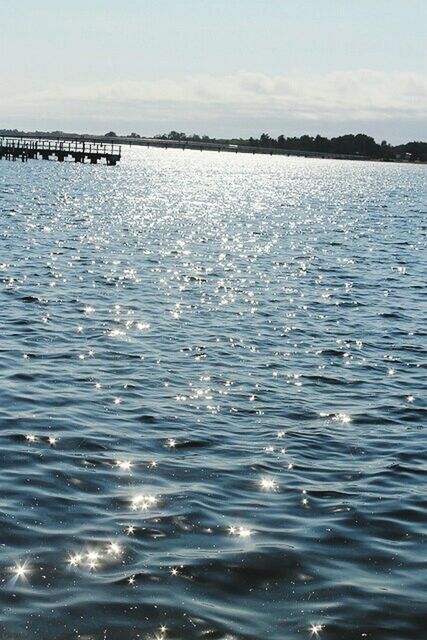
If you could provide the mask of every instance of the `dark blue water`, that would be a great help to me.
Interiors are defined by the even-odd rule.
[[[425,400],[427,180],[425,166],[237,156],[179,151],[131,150],[116,168],[44,162],[0,163],[0,225],[1,619],[2,639],[252,639],[396,640],[424,638],[427,609],[425,591],[426,479]]]

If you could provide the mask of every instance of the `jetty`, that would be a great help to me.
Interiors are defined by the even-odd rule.
[[[173,140],[158,138],[137,138],[118,136],[116,138],[110,137],[103,137],[109,141],[115,140],[123,145],[127,145],[131,146],[135,145],[155,148],[188,150],[199,151],[205,151],[240,154],[279,156],[332,159],[351,160],[370,160],[367,156],[314,151],[297,150],[289,149],[252,146],[244,144],[234,144],[218,142],[213,142],[182,140]],[[95,136],[90,139],[94,140]]]
[[[78,163],[85,163],[96,164],[100,161],[104,161],[109,166],[114,166],[121,158],[121,146],[110,142],[89,142],[84,140],[46,139],[39,139],[19,137],[0,137],[0,159],[26,162],[30,159],[41,159],[46,160],[55,159],[60,162],[71,161]]]
[[[59,161],[70,160],[75,162],[96,164],[101,160],[105,161],[108,166],[115,166],[121,158],[122,147],[143,146],[150,148],[174,149],[242,154],[278,156],[294,156],[298,157],[349,160],[370,160],[369,157],[361,155],[264,147],[216,142],[181,140],[174,140],[159,138],[148,138],[127,136],[75,135],[71,134],[27,133],[20,136],[0,136],[0,159],[19,160],[26,161],[33,158],[54,159]]]

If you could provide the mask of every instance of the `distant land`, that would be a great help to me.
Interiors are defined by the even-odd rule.
[[[270,150],[277,153],[289,151],[293,152],[331,155],[336,156],[342,155],[367,158],[374,160],[420,162],[427,162],[427,142],[415,141],[393,146],[384,139],[380,144],[372,137],[361,133],[357,134],[348,134],[331,138],[324,137],[319,135],[315,136],[303,135],[299,137],[288,137],[281,135],[275,138],[266,133],[262,133],[259,138],[251,137],[247,139],[241,138],[213,138],[206,135],[193,134],[189,135],[183,132],[173,131],[166,134],[158,134],[152,137],[140,135],[134,132],[124,135],[111,131],[107,132],[104,136],[88,134],[70,133],[62,131],[25,131],[14,129],[0,129],[0,136],[27,136],[90,139],[101,140],[106,138],[109,142],[113,139],[125,143],[151,140],[159,143],[163,141],[170,143],[188,143],[192,146],[199,144],[208,146],[213,145],[232,146],[242,150],[246,147],[255,150]]]

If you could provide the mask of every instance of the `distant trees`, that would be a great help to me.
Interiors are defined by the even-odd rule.
[[[187,135],[183,132],[172,131],[168,134],[167,135],[167,139],[170,140],[183,141],[187,140]]]
[[[425,162],[427,162],[427,142],[415,141],[394,147],[393,150],[398,153],[401,157],[405,157],[409,159]]]
[[[185,142],[242,145],[256,148],[279,149],[286,151],[315,152],[322,154],[337,154],[361,156],[373,159],[391,160],[395,159],[427,162],[427,142],[414,141],[392,147],[385,139],[378,143],[372,137],[365,134],[348,134],[331,138],[324,137],[320,135],[312,136],[306,134],[299,137],[287,137],[281,133],[276,139],[265,132],[261,134],[259,138],[250,137],[245,139],[239,138],[212,138],[206,135],[190,134],[173,130],[166,134],[158,134],[153,137],[160,140],[168,140],[180,142]],[[27,132],[14,129],[0,129],[0,136],[24,136],[30,133],[42,136],[47,134],[62,137],[69,135],[75,137],[80,134],[66,133],[61,131],[47,132],[39,131]],[[119,137],[115,131],[110,131],[103,136],[110,139]],[[141,138],[140,134],[133,132],[127,137],[136,139]]]
[[[273,143],[273,141],[267,133],[262,133],[259,140],[259,146],[264,147],[268,147],[275,146]]]
[[[17,129],[3,129],[1,130],[0,131],[0,135],[17,136],[25,135],[23,134],[26,133]]]
[[[195,133],[188,135],[186,133],[173,130],[167,134],[158,134],[154,136],[155,139],[166,140],[171,140],[181,142],[185,141],[198,142],[212,142],[215,140],[206,135],[201,136]]]
[[[275,139],[265,132],[258,138],[251,137],[247,139],[235,138],[228,139],[222,138],[211,138],[205,134],[201,136],[197,134],[188,135],[183,132],[173,131],[167,134],[160,134],[154,137],[158,139],[197,142],[201,141],[222,144],[235,144],[244,145],[256,148],[260,147],[293,151],[325,153],[362,156],[374,159],[383,159],[387,160],[399,158],[427,161],[427,143],[419,142],[413,142],[393,147],[385,139],[379,145],[372,137],[362,133],[356,134],[350,134],[329,138],[320,135],[312,136],[306,134],[299,137],[286,137],[283,133]]]

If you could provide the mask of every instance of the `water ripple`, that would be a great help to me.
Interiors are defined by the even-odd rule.
[[[425,618],[423,543],[427,510],[425,446],[425,335],[426,187],[424,166],[267,157],[237,157],[132,148],[117,168],[46,163],[3,163],[0,179],[0,297],[1,303],[0,386],[1,456],[0,487],[2,638],[122,640],[126,638],[241,640],[296,638],[418,640],[424,636]]]

